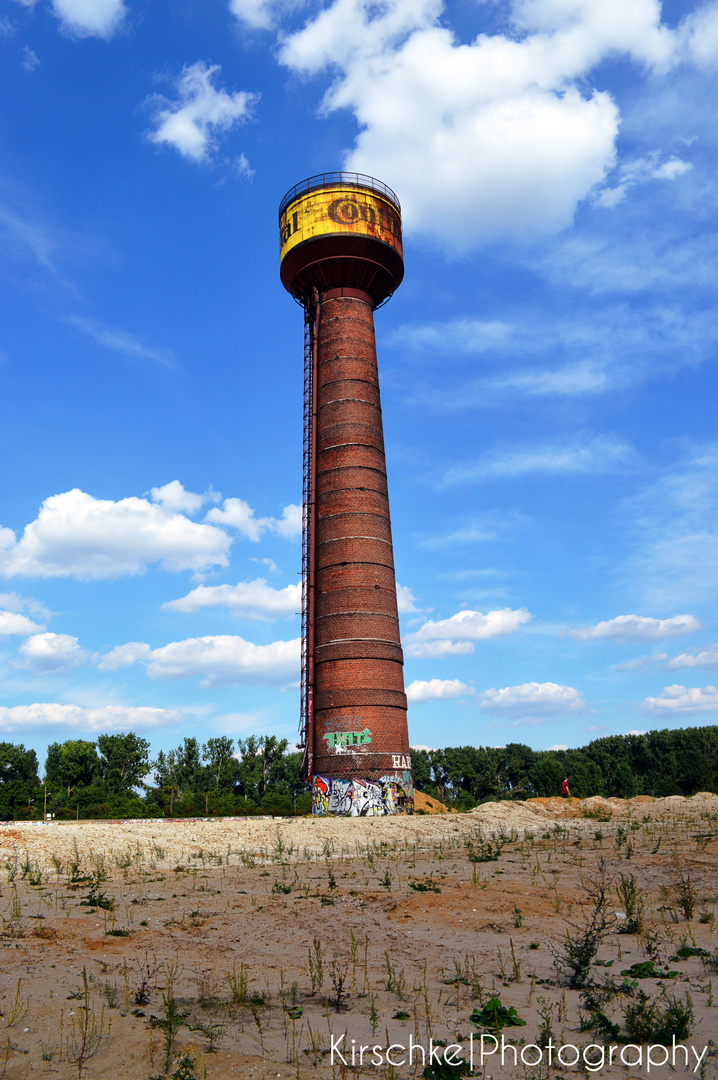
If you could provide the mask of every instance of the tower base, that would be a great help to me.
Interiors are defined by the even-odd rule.
[[[313,815],[362,816],[378,816],[413,813],[414,805],[414,787],[412,777],[408,770],[374,779],[337,777],[331,778],[315,775],[312,780],[312,811]]]

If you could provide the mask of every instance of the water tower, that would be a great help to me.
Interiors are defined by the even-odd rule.
[[[387,300],[404,278],[400,207],[397,196],[385,184],[361,174],[338,172],[314,176],[291,189],[279,205],[281,281],[305,312],[303,487],[301,736],[307,777],[313,782],[313,812],[360,816],[413,811],[413,795],[403,674],[373,318],[374,309]]]

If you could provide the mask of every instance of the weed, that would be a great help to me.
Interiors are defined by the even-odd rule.
[[[505,1027],[516,1026],[526,1026],[526,1021],[518,1016],[514,1006],[504,1006],[498,997],[492,997],[481,1009],[475,1008],[470,1016],[470,1020],[478,1029],[498,1032]]]
[[[621,975],[630,979],[641,979],[645,978],[662,979],[671,979],[679,976],[681,972],[675,971],[665,971],[661,969],[657,969],[653,960],[634,963],[630,968],[622,970]]]
[[[199,1080],[196,1062],[189,1053],[185,1053],[178,1061],[176,1070],[170,1075],[170,1080]],[[206,1077],[206,1070],[203,1070],[203,1076]]]
[[[371,993],[370,998],[370,1010],[369,1017],[373,1035],[375,1035],[379,1022],[379,1015],[376,1006],[375,994]]]
[[[521,910],[514,902],[513,907],[513,924],[515,928],[521,928],[523,921],[523,915]]]
[[[102,991],[107,1003],[108,1008],[113,1009],[118,1008],[119,1004],[119,991],[116,982],[105,981]]]
[[[98,870],[94,876],[94,880],[90,879],[91,883],[90,889],[86,896],[79,901],[80,906],[85,906],[95,908],[99,908],[111,911],[114,909],[114,899],[105,895],[99,891],[99,884],[102,879]]]
[[[283,884],[276,879],[272,887],[272,893],[277,894],[282,894],[287,895],[291,893],[293,888],[292,884]]]
[[[599,805],[595,805],[590,807],[584,807],[581,812],[581,817],[602,822],[606,822],[611,820],[611,812],[609,808]]]
[[[555,1038],[555,1034],[552,1027],[553,1018],[556,1007],[555,1003],[544,997],[538,997],[538,1015],[542,1022],[537,1038],[537,1045],[543,1049],[547,1049],[550,1044]]]
[[[405,975],[403,971],[397,975],[396,970],[390,959],[388,951],[384,953],[387,970],[387,977],[385,987],[386,991],[396,993],[400,1000],[404,1000],[406,986],[405,985]]]
[[[380,886],[386,888],[387,890],[391,890],[392,880],[390,876],[388,868],[387,867],[384,877],[379,880]]]
[[[571,989],[580,989],[586,984],[592,962],[604,937],[614,926],[615,918],[609,910],[610,890],[611,884],[605,861],[602,857],[598,862],[598,871],[595,878],[584,883],[583,887],[590,903],[590,909],[581,925],[569,923],[563,944],[550,948],[558,966],[568,975],[568,984]]]
[[[240,963],[239,972],[236,968],[236,963],[233,963],[232,972],[227,974],[227,979],[230,987],[232,1004],[245,1004],[247,1000],[247,995],[248,979],[247,970],[244,963]]]
[[[473,863],[478,863],[496,861],[500,858],[502,847],[498,841],[495,845],[488,841],[484,840],[483,836],[479,836],[474,843],[471,838],[467,840],[467,853],[469,860]]]
[[[83,997],[84,1003],[79,1011],[81,1016],[74,1018],[72,1033],[67,1039],[66,1048],[67,1060],[77,1065],[78,1075],[78,1080],[81,1080],[82,1074],[88,1060],[96,1054],[99,1050],[104,1032],[104,1012],[98,1018],[90,1006],[90,997],[89,984],[86,968],[83,967],[82,977],[83,983]]]
[[[156,983],[159,970],[159,966],[154,955],[150,958],[149,952],[146,951],[143,961],[136,957],[135,960],[138,976],[133,995],[134,1004],[140,1006],[148,1003],[151,995],[157,988]]]
[[[152,1027],[160,1028],[163,1032],[163,1040],[165,1056],[164,1067],[165,1074],[169,1071],[173,1047],[177,1032],[184,1022],[187,1014],[180,1014],[178,1010],[176,1000],[173,995],[163,995],[164,1017],[158,1018],[153,1016],[149,1019]]]
[[[321,987],[324,980],[323,957],[323,950],[322,945],[318,938],[314,938],[313,944],[309,949],[309,966],[312,997]]]
[[[625,909],[626,919],[617,928],[619,933],[626,934],[640,934],[643,929],[643,913],[644,907],[642,899],[639,893],[637,881],[634,875],[625,875],[621,873],[619,882],[617,886],[617,893],[620,901]]]
[[[625,1011],[625,1023],[628,1034],[635,1043],[655,1042],[664,1045],[671,1045],[673,1038],[677,1042],[685,1041],[691,1033],[694,1018],[693,1003],[689,993],[682,999],[663,993],[652,999],[641,990],[637,990],[635,1002],[627,1004]]]
[[[349,992],[345,987],[347,976],[347,965],[334,960],[331,965],[330,974],[334,995],[329,997],[329,1001],[333,1006],[336,1012],[339,1013],[348,1007],[346,1002],[350,996]]]
[[[409,888],[415,891],[425,893],[429,892],[440,893],[441,889],[433,880],[432,876],[428,875],[424,881],[413,880],[408,883]]]
[[[29,999],[23,999],[21,995],[21,978],[18,978],[14,997],[12,1002],[8,1008],[6,1016],[6,1027],[10,1028],[16,1024],[21,1022],[27,1014],[29,1009]]]
[[[225,1036],[227,1032],[227,1023],[220,1021],[213,1021],[211,1020],[205,1023],[196,1024],[189,1027],[189,1031],[199,1031],[208,1040],[207,1053],[217,1053],[217,1046]]]
[[[692,882],[691,875],[689,870],[684,871],[680,866],[677,865],[674,882],[674,889],[677,899],[679,908],[688,922],[693,918],[697,898],[697,892]]]

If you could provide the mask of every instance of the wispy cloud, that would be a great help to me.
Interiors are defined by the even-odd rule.
[[[663,161],[659,152],[655,152],[646,157],[625,160],[620,163],[613,176],[609,176],[606,184],[597,191],[594,197],[595,205],[610,209],[620,203],[632,188],[653,181],[670,181],[682,176],[692,168],[691,163],[674,156]]]
[[[110,327],[97,320],[82,315],[68,315],[63,317],[64,322],[76,328],[96,342],[104,346],[134,359],[145,359],[154,361],[166,367],[176,370],[176,365],[169,350],[156,348],[145,345],[129,332],[118,328]]]
[[[410,403],[429,408],[455,411],[491,407],[508,398],[595,398],[711,359],[718,330],[718,316],[711,305],[698,304],[686,295],[677,300],[674,294],[666,304],[650,300],[638,311],[632,306],[585,298],[577,315],[575,302],[570,315],[536,309],[513,312],[511,322],[490,323],[464,318],[420,326],[401,327],[386,342],[398,351],[404,364],[411,366],[411,378],[407,380],[405,395]],[[481,364],[480,373],[465,379],[466,363]],[[424,378],[416,379],[417,364],[424,369]],[[500,373],[490,370],[495,363],[501,363]]]
[[[441,478],[439,486],[448,487],[468,483],[477,483],[529,475],[565,476],[623,471],[636,467],[639,459],[636,450],[621,438],[604,435],[569,436],[563,441],[548,442],[495,448],[476,461],[448,469]]]
[[[623,568],[627,590],[638,595],[642,606],[658,608],[701,608],[718,587],[718,443],[707,443],[691,449],[637,496],[623,501],[622,514],[631,525],[633,551]]]

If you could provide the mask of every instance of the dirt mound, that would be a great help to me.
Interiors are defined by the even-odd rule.
[[[429,797],[419,791],[415,791],[414,798],[414,808],[416,812],[422,812],[428,814],[440,814],[449,813],[448,808],[442,803],[435,799]]]

